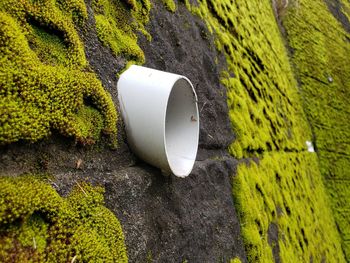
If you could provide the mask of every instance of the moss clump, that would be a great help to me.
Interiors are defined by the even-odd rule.
[[[93,5],[95,13],[96,27],[99,38],[103,44],[111,48],[115,55],[120,55],[122,54],[128,58],[128,60],[133,61],[139,64],[143,64],[145,61],[144,53],[138,45],[137,42],[137,37],[134,31],[139,30],[150,39],[152,39],[143,26],[149,21],[149,14],[151,6],[149,0],[145,0],[141,1],[137,0],[122,1],[102,0],[94,0]]]
[[[89,144],[91,144],[98,140],[100,135],[100,132],[103,128],[103,119],[101,115],[97,110],[92,107],[87,106],[87,107],[83,106],[74,117],[75,119],[73,123],[75,125],[80,128],[81,132],[83,138],[85,138],[84,143]]]
[[[233,258],[235,259],[231,259],[230,262],[231,263],[241,263],[241,260],[238,258]]]
[[[176,10],[176,5],[174,1],[175,0],[162,0],[164,4],[168,10],[168,11],[173,12],[177,11]]]
[[[278,27],[274,17],[270,0],[266,0],[256,3],[241,0],[237,1],[222,0],[218,1],[198,1],[199,5],[192,5],[186,0],[187,7],[194,13],[198,15],[206,22],[209,29],[215,36],[217,49],[225,54],[228,67],[227,71],[222,73],[221,79],[223,84],[227,87],[227,93],[230,119],[237,138],[230,147],[230,153],[237,158],[253,156],[264,151],[297,151],[305,149],[305,142],[311,135],[299,98],[298,90]]]
[[[74,262],[127,262],[127,257],[122,230],[120,224],[111,211],[103,206],[103,192],[101,188],[94,188],[86,184],[78,185],[67,198],[61,198],[50,185],[31,177],[8,178],[0,177],[0,262]]]
[[[319,157],[320,169],[325,179],[325,184],[330,195],[337,225],[342,236],[344,250],[347,255],[347,260],[350,261],[350,204],[349,200],[350,194],[349,186],[350,174],[350,123],[349,119],[350,113],[349,101],[350,93],[350,47],[349,43],[350,35],[342,26],[338,20],[331,14],[324,1],[318,0],[313,1],[301,0],[297,4],[290,5],[283,21],[286,31],[289,44],[293,50],[293,60],[297,74],[300,80],[305,109],[314,133],[317,150]],[[344,12],[345,16],[350,16],[350,4],[346,1],[340,1],[343,7],[339,12]]]
[[[13,18],[19,27],[20,35],[27,37],[26,41],[40,54],[50,51],[44,47],[50,44],[56,45],[58,37],[65,46],[65,52],[69,58],[62,63],[66,66],[70,66],[79,67],[87,65],[87,63],[84,52],[84,48],[75,29],[75,24],[81,24],[87,17],[87,13],[84,1],[80,0],[67,0],[59,1],[55,0],[35,1],[27,0],[23,1],[9,0],[3,0],[0,5],[0,11],[6,13]]]
[[[29,35],[28,38],[29,43],[32,49],[37,55],[39,59],[47,64],[52,65],[64,65],[69,64],[70,51],[68,52],[67,46],[63,40],[58,35],[52,34],[46,29],[42,28],[39,26],[32,25],[31,27],[32,31],[32,35]]]
[[[0,92],[0,144],[5,144],[23,140],[34,142],[50,135],[52,129],[58,130],[62,134],[74,137],[77,141],[85,144],[97,139],[102,131],[109,136],[112,144],[116,145],[116,124],[117,114],[110,95],[103,88],[100,82],[93,73],[89,73],[82,43],[75,29],[75,24],[81,23],[87,17],[85,5],[82,0],[70,1],[57,1],[53,0],[41,1],[19,1],[5,0],[0,3],[0,81],[2,88]],[[89,129],[85,128],[92,121],[87,118],[81,118],[81,114],[94,107],[94,121],[103,119],[103,123]]]
[[[233,180],[233,190],[235,202],[238,208],[244,241],[247,250],[249,262],[274,262],[272,248],[273,244],[269,244],[268,231],[270,224],[276,224],[278,228],[278,240],[281,262],[320,262],[324,261],[331,262],[345,262],[340,243],[340,238],[335,224],[322,180],[319,173],[317,160],[315,154],[305,153],[270,153],[263,156],[258,165],[254,163],[239,165],[237,176]]]

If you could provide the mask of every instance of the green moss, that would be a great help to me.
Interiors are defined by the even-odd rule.
[[[348,202],[350,194],[348,186],[350,181],[350,124],[349,120],[350,110],[349,104],[350,90],[350,47],[349,42],[350,36],[335,17],[329,11],[323,0],[312,1],[300,0],[297,5],[290,5],[283,21],[287,34],[289,44],[293,51],[293,61],[297,75],[300,80],[305,109],[312,127],[315,138],[318,153],[321,172],[326,180],[325,184],[330,195],[337,224],[343,239],[343,246],[348,262],[350,259],[350,252],[348,243],[350,239],[350,202]],[[344,14],[349,17],[350,13],[348,1],[341,1]]]
[[[33,33],[28,39],[29,43],[32,48],[32,50],[36,53],[40,60],[47,64],[54,65],[66,65],[69,60],[69,55],[68,57],[69,52],[67,46],[61,38],[54,34],[51,34],[46,30],[37,26],[32,25]]]
[[[7,0],[0,3],[0,55],[0,81],[2,88],[0,92],[0,144],[5,144],[23,140],[34,142],[49,136],[53,128],[65,135],[74,137],[78,142],[97,140],[101,132],[108,135],[112,144],[116,145],[116,126],[117,114],[110,95],[105,91],[100,82],[93,73],[89,73],[82,43],[75,29],[75,24],[81,23],[87,16],[85,5],[82,0],[70,1],[57,1],[53,0],[41,1],[17,1]],[[87,118],[81,118],[81,114],[87,106],[95,108],[93,121],[103,119],[103,125],[97,125],[95,129],[87,129],[91,120]],[[84,105],[84,101],[90,101],[90,105]]]
[[[76,30],[75,29],[75,22],[77,24],[87,18],[87,13],[85,5],[82,0],[77,0],[69,1],[65,0],[61,1],[52,0],[40,1],[32,1],[28,0],[19,2],[14,0],[5,0],[0,5],[0,10],[11,16],[20,27],[21,35],[27,37],[27,41],[33,44],[35,49],[37,45],[35,38],[45,38],[44,41],[49,42],[53,40],[46,37],[51,34],[55,37],[59,37],[65,44],[68,50],[67,54],[69,58],[66,64],[71,65],[75,67],[80,66],[85,66],[87,63],[84,52],[84,48]],[[43,36],[42,30],[47,32],[46,36]]]
[[[84,143],[89,144],[91,144],[98,140],[100,135],[100,131],[102,130],[103,126],[103,119],[100,113],[95,109],[91,107],[87,106],[83,106],[78,112],[73,123],[79,127],[80,127],[81,133],[82,133],[82,137],[85,138]]]
[[[245,1],[235,1],[223,0],[221,1],[198,1],[199,5],[190,5],[189,1],[185,1],[187,6],[193,13],[198,15],[206,22],[209,29],[215,36],[217,49],[226,56],[228,70],[222,73],[221,81],[227,88],[227,92],[230,120],[237,138],[230,147],[230,153],[237,158],[253,156],[264,151],[297,151],[305,149],[305,141],[312,137],[300,101],[297,87],[279,30],[274,18],[270,0],[266,0],[256,3]]]
[[[48,225],[43,218],[37,215],[33,215],[28,217],[28,219],[24,222],[22,224],[18,233],[18,241],[21,246],[26,247],[32,247],[32,248],[37,250],[39,253],[43,253],[47,244],[47,239],[49,238],[48,231]]]
[[[94,188],[85,184],[77,185],[67,198],[60,197],[50,185],[31,177],[24,177],[12,178],[0,177],[0,262],[73,262],[73,258],[78,262],[127,262],[127,258],[123,234],[120,224],[111,211],[103,206],[103,192],[101,188]]]
[[[341,2],[340,0],[341,4],[341,12],[346,16],[349,21],[350,21],[350,2],[342,0]]]
[[[175,12],[176,10],[176,5],[174,1],[172,0],[162,0],[167,9],[171,12]]]
[[[231,263],[241,263],[241,260],[238,258],[233,258],[235,259],[231,259],[230,262]]]
[[[228,70],[222,73],[221,79],[227,90],[229,113],[232,126],[237,138],[230,147],[230,153],[237,158],[257,156],[261,158],[259,165],[252,164],[250,169],[242,165],[238,172],[238,177],[234,182],[234,189],[233,193],[241,220],[241,226],[249,262],[274,262],[271,246],[277,244],[269,244],[267,234],[270,224],[278,224],[280,256],[282,262],[318,262],[325,259],[331,262],[344,262],[338,234],[328,202],[315,156],[305,151],[305,141],[313,138],[304,110],[297,83],[269,0],[257,2],[239,0],[203,1],[199,0],[196,6],[185,0],[187,8],[202,18],[215,38],[217,49],[226,56]],[[325,120],[337,128],[324,136],[324,141],[329,135],[333,144],[326,145],[330,151],[339,151],[335,158],[329,159],[327,163],[333,162],[333,172],[339,171],[346,172],[350,169],[340,167],[345,163],[349,164],[347,156],[340,155],[348,150],[347,141],[344,136],[350,129],[340,129],[349,113],[345,105],[338,109],[341,104],[328,107],[329,103],[339,101],[339,95],[333,89],[334,83],[327,91],[314,89],[306,99],[313,102],[308,105],[314,105],[321,97],[324,102],[316,105],[319,107],[311,119],[316,120],[316,116],[324,116]],[[348,78],[337,79],[337,74],[349,65],[349,51],[337,52],[328,72],[319,69],[319,65],[324,65],[327,60],[323,54],[326,47],[318,43],[324,32],[329,32],[329,27],[314,29],[318,35],[305,34],[305,27],[315,28],[314,23],[307,23],[296,30],[295,37],[306,39],[305,46],[293,46],[293,51],[309,53],[295,62],[298,66],[306,64],[315,57],[320,58],[314,66],[306,71],[315,70],[321,80],[327,79],[328,74],[335,78],[335,82],[350,83]],[[320,25],[325,14],[320,13],[315,1],[306,0],[292,2],[288,5],[295,5],[295,12],[301,21],[316,12],[320,18]],[[284,5],[277,5],[279,16],[288,16],[288,11]],[[335,115],[324,114],[327,110],[342,115],[337,126]],[[304,8],[305,14],[297,8],[299,3],[308,2],[310,6]],[[322,172],[329,167],[325,167],[321,156],[320,168]],[[332,35],[330,39],[347,38],[343,33],[336,37]],[[332,46],[333,50],[343,49],[344,45],[339,42],[339,47]],[[342,99],[348,98],[348,89],[344,89]],[[290,20],[290,28],[295,28],[296,21]],[[343,216],[344,229],[348,217]],[[317,148],[322,146],[317,138]],[[320,129],[325,129],[320,120]],[[312,51],[308,50],[312,41]],[[335,29],[334,34],[341,32]]]
[[[273,262],[272,248],[268,241],[268,230],[271,223],[276,224],[278,228],[280,255],[282,262],[309,262],[311,257],[315,263],[325,260],[329,262],[345,262],[340,244],[340,238],[335,224],[322,180],[319,173],[316,155],[307,153],[273,153],[265,154],[258,164],[252,163],[248,165],[242,164],[238,167],[237,177],[233,179],[233,190],[235,201],[237,205],[241,221],[242,233],[247,250],[249,262]]]
[[[143,64],[145,61],[144,53],[138,45],[137,42],[137,38],[135,31],[137,30],[143,33],[150,41],[151,37],[145,29],[144,26],[149,20],[149,14],[151,6],[149,0],[137,1],[136,0],[123,2],[124,1],[100,0],[94,0],[93,3],[95,13],[96,27],[99,38],[104,45],[109,46],[116,56],[122,54],[130,60],[137,62],[139,64]]]

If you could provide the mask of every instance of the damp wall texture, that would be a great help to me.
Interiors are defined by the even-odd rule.
[[[321,262],[347,262],[350,258],[349,232],[350,214],[348,186],[349,174],[350,22],[350,6],[347,1],[273,0],[254,1],[204,0],[124,0],[71,0],[19,1],[5,0],[0,3],[0,125],[0,198],[0,261],[5,262]],[[157,169],[146,164],[133,155],[127,145],[124,125],[118,113],[116,84],[120,74],[133,63],[185,75],[190,78],[197,92],[201,119],[199,151],[192,174],[188,178],[164,177]],[[306,141],[313,142],[316,152],[307,151]]]

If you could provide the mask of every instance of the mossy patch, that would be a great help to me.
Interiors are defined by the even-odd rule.
[[[292,71],[278,27],[274,17],[270,1],[266,0],[256,3],[245,1],[224,1],[198,1],[199,5],[190,5],[189,1],[185,1],[188,8],[194,13],[198,15],[206,22],[209,29],[215,36],[217,49],[225,54],[228,68],[221,76],[222,83],[227,87],[227,92],[230,120],[237,138],[230,147],[230,153],[237,158],[253,156],[264,151],[297,151],[305,149],[305,142],[311,135],[300,101],[297,84],[293,76]]]
[[[233,192],[241,220],[241,225],[249,262],[273,262],[277,256],[284,262],[320,262],[324,260],[332,262],[344,262],[338,234],[329,206],[315,155],[306,152],[305,142],[313,138],[304,110],[298,87],[284,43],[269,0],[257,2],[238,0],[204,1],[198,0],[198,5],[192,5],[189,0],[184,0],[187,8],[202,18],[206,23],[210,31],[215,36],[217,49],[225,54],[228,67],[227,71],[222,73],[221,80],[227,88],[228,105],[231,123],[237,138],[230,147],[230,152],[235,158],[250,157],[259,157],[259,164],[251,164],[250,169],[243,165],[239,169]],[[275,224],[278,229],[278,245],[271,239],[269,244],[268,228]],[[334,135],[335,148],[345,150],[344,139],[339,140],[340,135]],[[339,70],[350,63],[340,57],[333,66]],[[314,102],[318,96],[323,97],[325,93],[313,90]],[[314,6],[309,8],[305,8],[305,12],[318,12],[318,8]],[[329,93],[328,100],[338,100],[335,93]],[[302,28],[295,34],[308,38]],[[313,50],[320,52],[325,48],[316,44]],[[287,11],[284,6],[279,15],[284,16]],[[342,107],[344,117],[348,115],[346,110]],[[316,43],[320,37],[316,36],[312,41]],[[307,63],[309,58],[303,57],[303,63]],[[338,159],[339,164],[347,161]],[[297,5],[300,1],[289,2]],[[318,106],[328,107],[326,103]],[[321,170],[325,169],[321,161]],[[307,56],[315,56],[312,52]],[[289,27],[294,27],[293,21]],[[329,32],[324,27],[323,32]],[[307,15],[300,15],[300,19]],[[330,118],[330,122],[336,121]]]
[[[278,230],[278,239],[281,262],[320,262],[324,261],[331,262],[345,262],[340,243],[340,237],[337,231],[325,190],[318,168],[316,154],[304,153],[269,153],[264,155],[258,164],[252,162],[248,165],[242,163],[238,169],[237,176],[233,180],[233,193],[241,221],[242,233],[247,250],[249,262],[274,262],[272,250],[273,244],[268,243],[268,230],[271,223],[277,224]]]
[[[50,185],[32,177],[25,176],[16,178],[0,177],[0,262],[7,262],[127,262],[127,257],[123,234],[120,224],[111,211],[103,206],[103,190],[99,188],[94,188],[86,184],[78,184],[67,198],[61,198]]]
[[[168,11],[173,12],[175,12],[177,7],[176,6],[175,2],[173,1],[175,0],[162,0],[165,6],[168,10]]]
[[[350,258],[349,242],[350,238],[350,204],[349,200],[350,192],[348,187],[350,180],[350,109],[349,105],[350,89],[350,45],[349,41],[350,35],[328,9],[324,1],[319,0],[315,1],[300,0],[297,4],[290,5],[283,21],[286,31],[289,44],[293,51],[293,61],[301,86],[305,110],[313,130],[317,151],[319,156],[320,170],[325,179],[325,185],[330,195],[337,225],[342,235],[343,247],[349,262]],[[346,1],[337,1],[343,8],[340,12],[349,17],[350,13],[350,4]]]
[[[88,144],[92,144],[99,139],[100,133],[103,127],[103,119],[101,115],[97,110],[92,107],[88,106],[83,106],[74,117],[75,119],[73,123],[78,127],[80,127],[81,133],[83,138],[86,138],[84,142]]]
[[[69,60],[69,53],[67,45],[62,38],[56,35],[57,34],[52,34],[49,30],[35,25],[31,25],[31,27],[33,34],[28,36],[28,40],[29,44],[32,49],[37,55],[40,60],[44,63],[51,65],[66,65]]]
[[[241,263],[241,260],[238,258],[233,258],[235,259],[231,259],[230,262],[231,263]]]
[[[7,0],[0,3],[0,81],[2,88],[0,92],[0,144],[6,144],[22,140],[34,142],[49,136],[53,129],[59,131],[61,134],[74,137],[77,141],[85,144],[100,136],[101,132],[108,135],[112,145],[116,145],[116,128],[117,114],[110,95],[105,91],[100,82],[93,73],[88,72],[88,64],[85,57],[83,45],[74,26],[81,24],[87,16],[85,4],[82,0],[70,1],[57,1],[53,0],[41,1],[17,1]],[[96,110],[94,116],[99,115],[98,119],[103,119],[103,124],[87,131],[86,126],[92,120],[79,118],[85,107],[92,107]],[[90,105],[85,105],[83,101],[91,101]],[[76,118],[82,121],[77,123]]]
[[[142,65],[145,61],[144,53],[138,45],[137,42],[137,37],[134,31],[139,31],[146,35],[146,36],[150,41],[151,37],[144,27],[149,20],[149,14],[151,6],[149,0],[118,1],[106,0],[94,0],[93,5],[95,16],[97,33],[100,40],[103,44],[111,48],[115,55],[124,55],[129,60]]]

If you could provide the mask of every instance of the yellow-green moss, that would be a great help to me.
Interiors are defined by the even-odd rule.
[[[325,259],[330,262],[344,262],[338,234],[329,207],[315,156],[305,152],[305,141],[313,138],[304,113],[299,91],[285,47],[269,0],[260,1],[198,0],[198,5],[193,5],[187,0],[185,2],[188,9],[199,16],[206,22],[210,32],[215,36],[216,46],[226,57],[228,70],[222,73],[222,82],[227,88],[228,104],[231,123],[237,138],[230,147],[230,153],[237,158],[257,156],[263,158],[258,165],[252,164],[250,169],[242,165],[238,171],[238,177],[235,181],[233,193],[241,220],[241,225],[249,262],[273,262],[272,249],[268,243],[267,232],[270,223],[278,224],[281,262],[318,262]],[[346,60],[340,58],[334,66],[339,70],[349,64]],[[309,38],[301,26],[297,35]],[[285,15],[286,11],[279,9],[279,15]],[[314,91],[313,97],[324,96]],[[318,7],[312,7],[312,12],[318,12]],[[348,111],[343,109],[343,116],[347,116]],[[339,165],[347,161],[343,159],[338,161]],[[315,50],[320,47],[321,53],[323,48],[315,45]],[[290,27],[293,28],[295,22],[291,22]],[[327,96],[331,100],[336,99],[331,96]],[[307,57],[302,61],[307,64]],[[304,8],[308,13],[310,8]],[[324,27],[323,32],[329,32]],[[300,14],[301,19],[305,16]]]
[[[340,1],[341,3],[341,12],[346,16],[349,21],[350,21],[350,2],[342,0]]]
[[[200,16],[206,22],[209,29],[216,37],[216,45],[219,51],[223,52],[226,58],[228,68],[227,72],[223,72],[221,78],[222,82],[227,88],[227,92],[230,120],[237,138],[230,147],[230,153],[237,158],[252,156],[265,151],[279,151],[283,150],[294,151],[305,149],[305,141],[311,138],[311,133],[306,121],[299,98],[297,84],[293,76],[290,64],[273,13],[270,0],[266,0],[255,3],[251,1],[231,1],[227,0],[215,1],[198,1],[199,5],[192,5],[186,0],[186,5],[194,13]]]
[[[81,132],[83,138],[86,138],[85,143],[90,144],[91,144],[98,140],[100,135],[100,131],[102,130],[103,126],[103,119],[99,112],[95,109],[91,107],[87,106],[83,106],[74,117],[75,119],[72,123],[78,127],[76,128],[80,128]]]
[[[274,262],[272,248],[268,242],[268,231],[270,224],[275,223],[278,228],[278,240],[281,262],[309,262],[311,258],[313,262],[345,262],[340,243],[340,238],[335,224],[322,180],[319,174],[316,154],[304,153],[270,153],[263,156],[259,163],[241,164],[238,169],[237,177],[233,179],[233,192],[241,221],[242,233],[247,250],[249,262]]]
[[[128,60],[134,61],[139,64],[143,64],[145,61],[144,53],[138,45],[137,42],[137,37],[135,33],[136,30],[141,31],[150,41],[151,37],[144,27],[144,26],[149,20],[149,14],[151,6],[149,0],[116,1],[108,0],[94,0],[93,4],[95,15],[97,33],[99,38],[104,45],[109,46],[115,55],[122,55],[126,56]]]
[[[104,207],[102,188],[94,188],[86,184],[78,184],[67,198],[61,198],[50,185],[32,177],[25,176],[16,178],[0,177],[0,262],[74,262],[73,258],[77,262],[127,262],[127,257],[123,233],[119,222],[112,212]]]
[[[58,36],[50,33],[46,30],[38,26],[32,25],[31,27],[33,31],[32,35],[28,36],[28,40],[33,50],[37,55],[39,59],[47,64],[54,65],[62,65],[69,64],[69,56],[70,52],[68,50],[67,46],[63,40]]]
[[[349,188],[350,184],[350,111],[349,103],[350,93],[350,46],[349,42],[350,36],[335,17],[329,11],[324,1],[318,0],[313,1],[299,0],[297,4],[291,4],[288,9],[283,20],[289,44],[293,51],[292,56],[297,75],[300,80],[305,109],[314,132],[321,172],[326,180],[325,185],[330,194],[336,222],[342,236],[344,250],[347,255],[347,260],[350,261],[350,204],[349,200],[350,194]],[[340,1],[344,8],[339,11],[350,17],[350,4],[346,1]]]
[[[174,1],[175,0],[162,0],[167,9],[171,12],[175,12],[176,10],[176,5]]]
[[[73,137],[79,142],[86,144],[97,140],[102,131],[110,137],[112,144],[116,145],[116,126],[117,114],[110,95],[105,91],[100,82],[93,73],[89,73],[82,43],[74,26],[80,24],[87,16],[85,4],[82,0],[66,1],[47,0],[43,1],[23,1],[5,0],[0,3],[0,82],[1,86],[0,95],[0,144],[5,144],[23,140],[34,142],[46,137],[51,133],[52,129],[57,130],[62,134]],[[81,118],[81,113],[94,107],[94,120],[87,118]],[[95,123],[96,119],[104,121],[93,129],[87,129],[91,121]]]
[[[241,263],[241,260],[238,258],[233,258],[235,259],[231,259],[230,262],[231,263]]]
[[[85,57],[84,48],[76,30],[75,29],[75,25],[80,23],[87,18],[87,13],[84,1],[80,0],[67,0],[59,1],[55,0],[35,1],[27,0],[23,1],[9,0],[4,0],[0,5],[0,11],[6,13],[13,18],[20,29],[21,34],[27,38],[25,42],[30,43],[35,51],[37,49],[39,54],[49,51],[44,46],[43,41],[47,44],[57,42],[55,38],[59,38],[66,47],[66,52],[69,59],[62,64],[67,66],[70,65],[76,67],[86,66],[87,62]],[[45,36],[43,31],[48,33]]]

